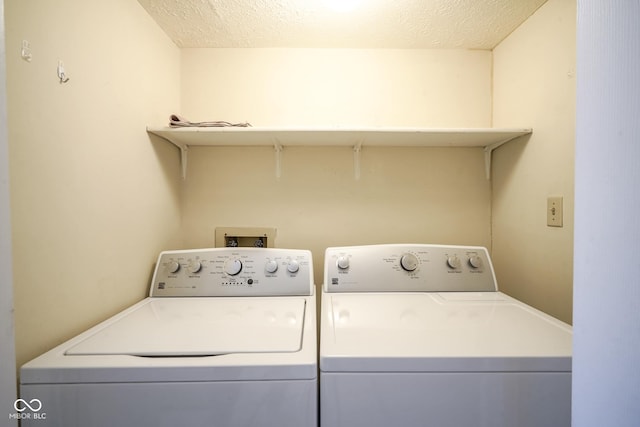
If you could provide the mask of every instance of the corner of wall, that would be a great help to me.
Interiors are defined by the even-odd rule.
[[[499,284],[504,291],[566,322],[572,322],[573,205],[575,112],[575,51],[576,1],[550,0],[493,50],[493,125],[500,127],[520,126],[533,128],[533,134],[503,146],[494,152],[492,186],[492,235],[493,257]],[[551,228],[546,226],[546,199],[550,196],[564,196],[564,228]]]

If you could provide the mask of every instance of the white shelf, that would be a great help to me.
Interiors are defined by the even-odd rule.
[[[358,161],[360,149],[365,146],[413,147],[482,147],[485,151],[485,162],[487,177],[490,178],[491,153],[497,147],[518,137],[532,133],[531,128],[474,128],[452,129],[404,128],[312,128],[204,127],[194,128],[148,127],[147,132],[158,136],[177,146],[181,151],[183,178],[186,174],[187,154],[189,147],[198,146],[273,146],[278,156],[283,146],[346,146],[353,147]]]

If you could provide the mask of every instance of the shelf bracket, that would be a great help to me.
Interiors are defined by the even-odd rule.
[[[181,145],[177,145],[180,150],[181,160],[182,179],[186,181],[187,171],[187,165],[188,151],[188,147],[189,146],[180,144]]]
[[[492,155],[493,151],[504,144],[510,141],[519,137],[520,136],[514,136],[516,137],[509,138],[502,141],[499,141],[484,147],[485,169],[485,175],[487,180],[491,180]]]
[[[275,173],[276,179],[280,179],[281,175],[281,162],[282,154],[283,147],[281,143],[276,139],[274,143],[275,163]]]
[[[353,148],[354,154],[354,176],[355,180],[359,180],[361,175],[361,157],[362,141],[359,141],[359,142],[355,144]]]

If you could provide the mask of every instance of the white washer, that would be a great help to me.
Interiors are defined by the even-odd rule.
[[[316,315],[311,252],[302,250],[243,248],[219,248],[163,252],[158,259],[148,298],[26,364],[21,368],[20,399],[15,407],[23,426],[154,426],[317,426],[317,372]]]
[[[491,261],[485,248],[410,244],[330,248],[326,250],[321,315],[320,368],[320,393],[321,427],[349,426],[520,427],[571,426],[571,357],[572,327],[498,291]]]

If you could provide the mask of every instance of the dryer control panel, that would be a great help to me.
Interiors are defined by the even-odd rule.
[[[166,251],[161,253],[157,262],[151,285],[150,296],[155,297],[165,296],[170,297],[193,297],[258,296],[313,295],[313,265],[311,252],[306,250],[266,248],[209,248],[192,250]]]
[[[474,247],[415,244],[387,244],[377,245],[328,248],[325,253],[324,283],[323,288],[325,292],[395,292],[404,291],[427,292],[445,292],[449,291],[464,292],[485,292],[498,290],[493,267],[487,250],[483,247]]]

